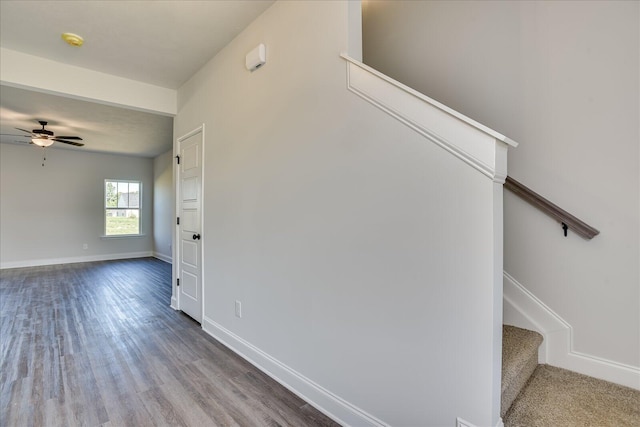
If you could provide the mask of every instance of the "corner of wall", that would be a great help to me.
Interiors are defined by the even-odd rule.
[[[172,259],[171,257],[161,253],[157,252],[153,252],[153,257],[165,262],[169,264],[172,264]]]

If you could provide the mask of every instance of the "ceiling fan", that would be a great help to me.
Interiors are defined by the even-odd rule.
[[[30,135],[15,135],[13,136],[28,137],[32,137],[30,142],[41,147],[50,147],[54,142],[58,142],[80,147],[85,145],[76,141],[81,141],[82,138],[75,136],[55,136],[53,132],[44,128],[48,122],[46,121],[38,121],[42,128],[40,129],[34,129],[31,131],[19,128],[15,128]]]

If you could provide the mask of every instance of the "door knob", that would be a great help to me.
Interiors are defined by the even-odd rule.
[[[201,238],[200,234],[194,234],[193,236],[193,240],[200,240],[200,236]]]

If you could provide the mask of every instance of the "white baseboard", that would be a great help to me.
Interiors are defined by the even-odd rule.
[[[456,427],[478,427],[473,424],[463,419],[458,417],[456,420]]]
[[[171,303],[170,307],[175,310],[179,310],[177,300],[176,298],[172,296],[171,299]]]
[[[157,252],[154,251],[152,256],[167,263],[172,264],[172,259],[171,257],[161,253]]]
[[[387,424],[353,405],[324,388],[233,333],[204,315],[202,324],[203,330],[295,394],[338,423],[344,426],[373,427],[388,427]]]
[[[477,426],[463,419],[458,417],[456,420],[456,427],[477,427]],[[504,424],[502,418],[499,418],[497,423],[495,427],[504,427]]]
[[[504,284],[503,288],[504,306],[504,323],[537,331],[544,336],[540,362],[559,367],[597,378],[640,390],[640,368],[582,353],[574,350],[572,326],[568,323],[536,297],[508,273],[504,271]]]
[[[0,263],[0,269],[17,268],[41,266],[62,264],[77,263],[112,260],[136,258],[151,257],[153,256],[153,252],[149,251],[143,252],[131,252],[127,253],[105,254],[76,257],[41,259],[6,262]]]

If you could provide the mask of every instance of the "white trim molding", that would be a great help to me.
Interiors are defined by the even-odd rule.
[[[201,151],[200,178],[200,233],[206,236],[204,232],[204,224],[205,170],[205,125],[203,122],[201,125],[181,136],[175,139],[173,147],[173,161],[181,155],[181,146],[182,142],[199,133],[201,134],[200,147]],[[181,247],[181,226],[177,225],[172,235],[172,260],[175,260],[175,268],[172,269],[172,292],[171,307],[176,310],[181,310],[180,295],[180,290],[178,289],[177,282],[181,277],[180,271]],[[178,162],[172,161],[173,165],[174,195],[174,204],[175,213],[174,218],[180,217],[181,211],[180,179],[181,169]],[[203,263],[205,251],[203,241],[201,241],[199,259],[200,271],[201,313],[204,317],[205,285],[205,276]]]
[[[341,57],[347,61],[347,86],[349,90],[390,115],[449,152],[498,183],[504,183],[507,173],[507,148],[518,146],[516,142],[497,132],[406,86],[343,53]]]
[[[540,362],[559,367],[636,389],[640,391],[640,368],[613,361],[579,352],[574,349],[573,330],[572,326],[546,305],[509,274],[504,272],[503,296],[504,300],[504,323],[537,331],[543,335],[544,339],[539,357]]]
[[[456,427],[478,427],[473,424],[459,417],[456,420]]]
[[[243,339],[214,321],[203,314],[202,326],[204,331],[295,394],[338,423],[344,426],[373,427],[389,427],[387,424],[336,395]]]
[[[476,425],[469,422],[459,417],[456,420],[456,427],[477,427]],[[504,424],[502,418],[499,418],[498,422],[495,427],[504,427]]]
[[[158,252],[153,251],[153,257],[165,262],[169,264],[172,264],[172,257]]]
[[[151,257],[153,256],[153,252],[149,251],[143,252],[135,252],[111,254],[91,255],[92,256],[71,257],[59,258],[41,259],[6,262],[0,263],[0,269],[17,268],[40,266],[76,263],[124,259]]]

